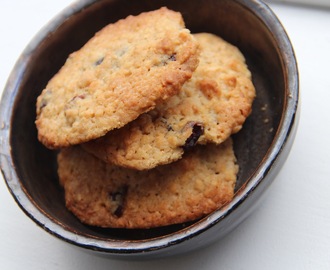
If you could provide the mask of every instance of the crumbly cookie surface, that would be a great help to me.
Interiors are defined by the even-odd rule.
[[[198,44],[190,33],[185,27],[181,14],[164,8],[158,10],[144,13],[137,16],[130,16],[102,29],[79,50],[71,54],[62,68],[49,82],[37,100],[37,117],[36,122],[39,140],[49,148],[59,148],[81,143],[103,136],[110,130],[118,128],[135,119],[141,114],[154,108],[156,104],[165,100],[177,93],[181,88],[183,83],[189,79],[198,64]]]
[[[245,62],[244,56],[237,48],[215,35],[207,33],[194,34],[201,47],[200,63],[190,80],[186,82],[180,92],[162,104],[160,104],[153,110],[140,116],[139,118],[120,129],[110,132],[104,137],[88,143],[83,146],[86,150],[107,162],[114,163],[121,166],[142,170],[152,168],[160,164],[166,164],[181,158],[185,150],[197,144],[214,143],[219,144],[226,140],[230,135],[239,131],[251,111],[252,104],[255,97],[255,89],[253,85],[250,72]]]
[[[198,146],[188,153],[179,161],[166,165],[157,167],[148,171],[142,171],[127,169],[113,165],[107,164],[84,151],[80,146],[76,146],[61,150],[58,156],[58,170],[60,182],[65,191],[66,207],[84,223],[96,226],[118,228],[149,228],[185,222],[200,218],[218,209],[233,198],[234,190],[238,168],[232,147],[232,141],[229,139],[218,146],[212,145]]]

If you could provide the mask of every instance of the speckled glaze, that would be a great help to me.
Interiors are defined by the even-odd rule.
[[[294,139],[299,117],[299,93],[298,72],[294,52],[287,34],[273,12],[262,1],[232,0],[171,0],[167,1],[129,0],[85,0],[76,3],[68,7],[39,32],[22,54],[9,77],[1,102],[0,120],[1,128],[0,132],[1,154],[0,159],[1,169],[9,190],[20,207],[31,219],[51,234],[71,244],[98,254],[103,254],[118,258],[154,258],[184,253],[207,245],[221,238],[243,221],[256,207],[285,161]],[[209,32],[219,35],[240,48],[247,60],[257,92],[252,114],[248,119],[241,132],[234,136],[235,151],[240,167],[235,197],[228,205],[204,218],[194,222],[147,230],[102,229],[83,225],[65,208],[63,192],[59,185],[56,170],[56,153],[45,148],[38,142],[36,129],[34,124],[36,98],[51,77],[63,64],[69,53],[78,49],[101,27],[128,15],[156,9],[162,6],[166,6],[183,14],[187,27],[193,32]]]

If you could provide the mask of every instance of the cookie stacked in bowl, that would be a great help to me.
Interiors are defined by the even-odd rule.
[[[250,113],[255,94],[250,72],[243,56],[238,49],[215,35],[207,33],[193,34],[186,28],[181,14],[165,8],[126,18],[103,28],[78,51],[71,54],[62,68],[49,82],[38,98],[36,123],[39,140],[49,149],[60,149],[58,156],[58,170],[59,180],[64,189],[66,207],[84,223],[89,225],[114,228],[148,228],[170,225],[198,219],[221,207],[232,199],[238,170],[230,136],[239,131]]]

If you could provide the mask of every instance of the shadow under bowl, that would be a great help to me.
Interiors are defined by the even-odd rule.
[[[272,11],[262,1],[232,0],[181,0],[156,1],[140,0],[106,0],[100,1],[90,0],[78,2],[68,7],[39,32],[22,54],[9,77],[1,102],[0,122],[1,126],[1,169],[10,192],[23,211],[34,221],[48,232],[65,241],[88,250],[121,258],[154,258],[187,252],[211,243],[225,235],[245,219],[253,210],[267,187],[271,184],[286,158],[293,142],[298,121],[299,107],[298,72],[293,48],[284,29]],[[102,229],[84,225],[75,218],[65,207],[63,190],[59,185],[57,176],[56,153],[45,148],[38,142],[35,124],[35,105],[37,97],[50,79],[61,67],[70,53],[78,49],[101,28],[106,25],[131,14],[136,15],[144,11],[157,9],[162,6],[181,12],[188,28],[194,33],[201,32],[210,32],[218,35],[239,48],[245,56],[252,74],[257,93],[257,97],[253,105],[253,111],[240,132],[234,136],[234,147],[240,168],[234,200],[224,207],[197,221],[165,227],[146,230]]]

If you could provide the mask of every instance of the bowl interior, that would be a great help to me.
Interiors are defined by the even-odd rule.
[[[131,14],[138,14],[143,11],[153,10],[163,6],[182,12],[186,25],[193,33],[200,32],[210,32],[218,35],[240,48],[247,60],[257,92],[257,97],[254,103],[252,115],[248,118],[242,130],[234,136],[234,147],[240,168],[236,190],[241,188],[261,164],[277,132],[281,118],[285,96],[285,81],[282,61],[276,41],[261,18],[252,13],[247,6],[242,5],[245,1],[214,1],[210,0],[202,1],[179,1],[175,0],[163,1],[134,0],[116,1],[88,1],[84,9],[80,9],[81,3],[71,7],[61,14],[63,21],[58,18],[45,28],[39,37],[45,37],[40,43],[36,40],[30,44],[31,50],[24,56],[22,69],[17,84],[17,95],[13,101],[11,122],[10,139],[12,155],[16,172],[23,188],[28,197],[37,207],[41,211],[57,224],[74,233],[98,239],[110,239],[143,240],[168,235],[194,225],[194,222],[147,230],[102,229],[84,225],[77,220],[65,207],[63,190],[59,186],[57,175],[56,153],[45,148],[38,142],[35,124],[35,107],[36,99],[49,80],[63,64],[68,55],[82,46],[99,29],[109,23],[114,22]],[[69,12],[74,14],[68,18]]]

